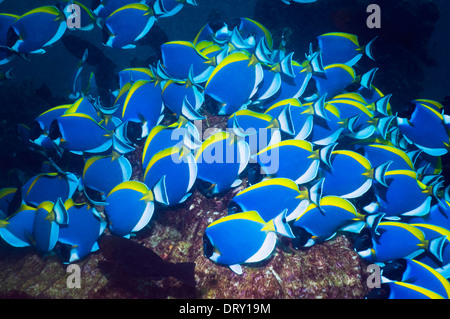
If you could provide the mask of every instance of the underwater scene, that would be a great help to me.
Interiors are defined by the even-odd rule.
[[[0,13],[0,299],[440,299],[450,298],[450,84],[450,3],[445,0],[141,0],[1,0]],[[269,312],[262,303],[252,311]]]

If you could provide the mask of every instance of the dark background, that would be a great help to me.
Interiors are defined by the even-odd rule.
[[[450,2],[445,0],[376,1],[372,0],[322,0],[309,4],[292,3],[289,7],[279,0],[254,0],[250,1],[228,0],[197,0],[198,7],[186,6],[174,16],[158,20],[148,35],[139,41],[136,48],[131,50],[112,49],[101,44],[101,30],[97,27],[90,31],[67,31],[61,40],[46,48],[47,54],[30,56],[31,61],[17,58],[8,64],[0,66],[0,72],[5,72],[13,66],[14,80],[0,82],[0,188],[20,184],[25,171],[34,170],[40,162],[37,155],[30,157],[29,152],[17,136],[16,127],[18,123],[30,124],[37,115],[51,107],[67,103],[74,69],[87,46],[90,54],[86,70],[95,72],[100,89],[104,91],[117,89],[117,72],[126,67],[147,66],[158,59],[159,45],[170,40],[192,40],[204,24],[209,21],[225,21],[231,23],[240,17],[248,17],[261,23],[269,29],[277,46],[284,29],[288,38],[287,51],[295,51],[294,58],[302,61],[310,43],[321,33],[337,31],[357,34],[362,45],[378,35],[374,47],[375,62],[365,58],[356,67],[357,72],[376,66],[380,68],[373,83],[385,94],[393,93],[392,103],[394,110],[405,116],[411,111],[408,107],[408,102],[417,98],[426,98],[448,103],[450,70],[449,56],[450,34]],[[0,12],[22,14],[39,6],[57,3],[50,0],[5,0],[0,6]],[[371,2],[381,6],[382,22],[381,29],[368,29],[366,25],[366,8]],[[81,1],[89,7],[91,1]]]

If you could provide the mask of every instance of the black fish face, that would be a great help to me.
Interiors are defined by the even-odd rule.
[[[49,135],[50,139],[55,140],[61,137],[62,137],[59,126],[58,122],[56,119],[52,121],[49,131]]]
[[[233,201],[232,200],[229,204],[228,209],[228,213],[229,215],[232,214],[243,212],[242,208],[236,203]]]
[[[404,259],[398,259],[386,264],[383,268],[383,276],[389,279],[397,281],[402,281],[403,273],[405,272],[407,265],[407,261]]]
[[[35,121],[31,124],[30,128],[29,137],[29,139],[33,141],[37,139],[42,135],[43,131],[43,130],[39,122]]]
[[[205,233],[203,236],[203,245],[204,255],[206,258],[210,258],[212,255],[214,251],[214,248],[209,238]]]
[[[19,39],[19,36],[14,29],[15,28],[10,27],[7,32],[7,46],[10,48],[14,46]]]
[[[304,228],[300,227],[292,226],[291,228],[293,233],[295,237],[291,241],[292,247],[295,249],[299,249],[305,246],[308,241],[311,237],[311,234],[307,232]]]

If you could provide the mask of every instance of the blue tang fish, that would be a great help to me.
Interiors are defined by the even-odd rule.
[[[211,184],[209,188],[212,194],[220,193],[227,190],[231,187],[239,186],[241,182],[239,175],[246,167],[250,157],[250,151],[248,145],[245,141],[239,140],[232,133],[220,131],[204,140],[202,144],[195,154],[195,159],[198,169],[197,177],[200,179]]]
[[[446,201],[442,203],[435,204],[431,206],[429,214],[422,216],[413,217],[409,219],[409,223],[416,224],[429,224],[441,227],[446,229],[450,229],[450,208],[449,203]]]
[[[271,91],[272,95],[263,102],[266,104],[272,104],[282,100],[293,98],[298,98],[302,97],[312,77],[313,69],[309,60],[304,60],[301,64],[296,61],[292,60],[292,54],[288,55],[279,62],[272,66],[271,71],[273,72],[280,73],[280,85],[276,92]]]
[[[389,161],[393,161],[389,166],[388,171],[397,170],[414,170],[414,166],[410,158],[406,152],[398,148],[389,145],[379,144],[371,144],[362,146],[362,153],[370,162],[375,167]]]
[[[104,36],[103,43],[107,46],[114,48],[130,49],[135,47],[134,43],[146,35],[150,30],[156,19],[152,8],[142,3],[132,3],[119,8],[110,14],[105,20],[103,28]]]
[[[258,86],[262,80],[263,74],[261,66],[254,55],[250,56],[241,51],[232,53],[222,60],[220,64],[216,66],[205,85],[205,93],[220,103],[220,109],[218,114],[223,115],[229,115],[247,105],[254,94],[256,93]],[[237,74],[241,75],[238,77],[234,76]]]
[[[374,233],[368,249],[357,251],[360,256],[370,262],[379,262],[384,263],[401,258],[413,258],[421,254],[426,250],[430,252],[440,260],[442,260],[442,248],[444,243],[445,237],[428,240],[423,232],[418,228],[403,222],[389,221],[383,222],[373,226],[372,232]]]
[[[420,255],[415,258],[421,262],[435,269],[440,273],[446,278],[448,278],[450,273],[449,265],[450,263],[450,244],[449,246],[450,231],[443,227],[426,223],[418,223],[414,222],[411,225],[419,229],[424,233],[426,238],[430,241],[439,243],[443,241],[442,249],[441,247],[439,247],[442,251],[440,255],[436,259],[436,256],[425,254]]]
[[[64,174],[57,172],[52,172],[48,173],[41,173],[29,179],[21,188],[23,201],[29,205],[37,206],[44,201],[56,202],[60,198],[64,201],[72,196],[77,189],[78,185],[78,179],[73,173]]]
[[[386,283],[382,283],[380,288],[376,288],[371,291],[366,297],[368,299],[443,299],[443,297],[437,293],[431,290],[412,284],[404,282],[396,281]]]
[[[281,177],[288,178],[294,181],[298,184],[304,184],[311,181],[316,178],[319,168],[321,162],[329,165],[331,153],[336,145],[335,143],[321,149],[313,150],[313,145],[309,142],[301,140],[293,140],[292,139],[282,141],[276,144],[273,144],[257,153],[255,157],[257,161],[260,165],[264,173],[272,177]]]
[[[143,136],[146,136],[151,129],[161,121],[162,117],[162,113],[164,106],[161,96],[161,87],[150,81],[142,80],[138,80],[130,87],[125,98],[121,111],[121,118],[123,122],[130,121],[141,123],[143,128]]]
[[[273,46],[273,41],[272,36],[269,30],[265,26],[258,22],[249,18],[241,17],[240,20],[239,29],[238,27],[239,32],[243,38],[247,38],[251,36],[255,38],[255,43],[259,43],[260,39],[265,39],[267,43],[268,49],[271,50]]]
[[[200,136],[197,127],[190,122],[180,118],[180,121],[172,124],[168,126],[158,125],[154,127],[146,138],[142,154],[142,166],[147,167],[149,162],[155,154],[167,148],[175,146],[182,147],[186,147],[192,150],[201,146]]]
[[[233,134],[243,138],[249,144],[251,156],[257,153],[268,146],[281,141],[280,122],[268,114],[266,114],[244,109],[234,113],[228,118],[227,127],[232,129]]]
[[[23,203],[15,213],[4,220],[0,220],[0,236],[10,245],[14,247],[29,247],[32,243],[32,236],[33,230],[34,220],[36,213],[36,208],[29,206]]]
[[[83,152],[92,153],[100,153],[108,150],[112,145],[112,141],[113,133],[104,128],[90,116],[82,113],[69,113],[59,117],[52,122],[49,133],[50,138],[63,148],[76,154],[82,154]]]
[[[331,156],[331,169],[325,171],[324,176],[323,195],[336,195],[345,198],[356,198],[361,196],[371,188],[373,179],[382,185],[379,187],[385,187],[384,177],[390,162],[384,163],[374,169],[371,164],[365,157],[356,152],[345,150],[335,150]]]
[[[131,178],[132,170],[130,162],[122,155],[113,152],[113,154],[104,156],[94,156],[85,161],[82,176],[82,181],[84,186],[99,192],[105,197],[115,186]]]
[[[68,217],[67,212],[62,201],[59,200],[55,203],[46,200],[40,204],[36,209],[35,217],[33,223],[33,230],[32,235],[33,239],[33,243],[39,253],[46,253],[54,249],[59,237],[59,227],[68,223]]]
[[[411,216],[423,216],[429,213],[431,203],[433,196],[433,186],[428,186],[417,179],[417,173],[411,170],[393,170],[385,173],[385,180],[387,187],[379,185],[374,185],[374,189],[379,207],[378,211],[384,213],[388,217]],[[408,197],[408,201],[404,199]]]
[[[320,199],[320,191],[317,186],[309,189],[304,189],[300,190],[298,185],[292,180],[285,178],[274,178],[265,180],[248,187],[236,194],[228,208],[229,212],[254,210],[258,212],[263,220],[267,222],[276,217],[277,210],[282,209],[286,209],[286,218],[288,222],[296,219],[308,206],[310,202],[318,202]],[[270,200],[263,200],[270,197]]]
[[[382,274],[384,279],[405,282],[425,288],[435,292],[448,300],[450,296],[450,284],[446,278],[444,277],[434,269],[425,264],[413,259],[398,259],[386,264],[383,268]]]
[[[0,13],[0,65],[5,64],[13,60],[16,54],[7,48],[7,41],[8,31],[10,27],[20,16],[12,14],[4,13]]]
[[[334,96],[341,92],[348,86],[353,83],[356,79],[356,75],[355,70],[351,67],[347,65],[343,64],[331,64],[324,67],[324,73],[312,75],[316,85],[317,90],[317,94],[320,96],[327,94],[330,96]]]
[[[153,215],[154,209],[154,194],[144,183],[137,181],[126,181],[119,184],[107,195],[105,211],[108,221],[109,228],[112,233],[121,236],[129,236],[132,232],[137,232],[147,225],[150,221]]]
[[[43,47],[51,45],[60,39],[63,35],[67,27],[65,15],[59,9],[54,6],[43,6],[29,11],[18,18],[10,27],[8,37],[8,47],[14,51],[20,53],[45,53]]]
[[[339,63],[345,64],[351,66],[355,65],[361,58],[364,54],[373,60],[372,47],[374,39],[364,46],[360,46],[357,35],[340,32],[332,32],[319,35],[318,40],[319,48],[322,53],[322,61],[324,65],[327,65]]]
[[[367,107],[366,103],[350,99],[342,98],[336,98],[336,97],[328,101],[328,103],[332,104],[339,110],[340,118],[350,120],[356,117],[356,120],[352,123],[350,132],[343,132],[352,138],[361,139],[366,139],[372,136],[377,131],[385,139],[390,124],[394,117],[375,117],[373,113]]]
[[[191,194],[189,192],[193,186],[197,176],[197,165],[193,155],[188,148],[175,146],[173,147],[169,147],[155,154],[150,160],[148,164],[145,168],[144,179],[144,183],[150,188],[156,187],[161,179],[164,179],[164,186],[161,190],[167,198],[165,205],[172,206],[184,202]]]
[[[314,114],[313,104],[309,104],[309,106],[303,106],[301,102],[297,99],[292,98],[279,101],[267,108],[267,109],[264,113],[272,116],[273,118],[277,118],[281,126],[290,127],[282,130],[287,134],[291,135],[293,139],[304,140],[308,137],[312,130]]]
[[[59,235],[58,242],[71,246],[70,256],[68,260],[69,263],[79,260],[86,256],[91,252],[98,250],[97,240],[106,228],[107,224],[102,218],[100,218],[94,208],[90,209],[85,203],[75,203],[71,198],[64,203],[64,206],[68,214],[69,221],[67,225],[61,225],[59,228]]]
[[[195,84],[191,75],[186,81],[178,81],[170,80],[166,81],[162,89],[162,100],[165,106],[171,110],[178,117],[181,115],[191,121],[204,119],[198,112],[204,102],[204,98],[201,87]]]
[[[292,235],[289,227],[283,220],[285,212],[280,213],[277,218],[266,223],[255,210],[247,212],[233,214],[222,218],[210,224],[206,229],[204,235],[204,253],[206,257],[215,262],[227,266],[237,274],[242,274],[242,269],[240,264],[247,263],[255,263],[266,259],[271,255],[275,247],[277,240],[277,233],[291,237]]]
[[[81,113],[89,116],[97,122],[100,123],[102,120],[102,114],[92,103],[88,97],[82,97],[78,99],[66,110],[64,114],[77,113]]]
[[[325,146],[336,142],[343,132],[348,126],[348,121],[341,120],[339,110],[334,105],[324,102],[326,95],[314,103],[309,102],[304,104],[303,106],[308,107],[308,112],[314,111],[313,123],[311,131],[308,135],[307,140],[311,141],[313,144],[318,145]]]
[[[52,122],[57,118],[64,114],[71,105],[72,104],[67,104],[54,107],[40,114],[33,122],[30,128],[30,139],[36,144],[45,148],[54,146],[54,142],[49,138],[49,133]]]
[[[162,56],[161,60],[163,68],[169,76],[176,80],[184,80],[188,79],[190,73],[192,73],[194,82],[197,83],[202,83],[206,81],[214,70],[214,66],[208,64],[209,58],[197,50],[193,43],[186,41],[172,41],[164,43],[161,47],[161,52]]]
[[[433,156],[438,156],[446,154],[450,146],[450,140],[448,124],[450,121],[433,107],[426,104],[417,103],[415,108],[409,120],[403,118],[397,117],[397,124],[403,135],[412,143],[420,149]]]
[[[126,83],[130,83],[132,84],[139,80],[153,81],[155,77],[155,75],[152,69],[148,68],[128,68],[120,71],[118,75],[119,77],[119,88],[123,88]]]
[[[122,7],[130,4],[139,2],[139,1],[133,0],[96,0],[93,4],[92,11],[95,15],[104,20],[105,19],[111,14],[118,9]]]
[[[359,213],[351,202],[343,198],[335,196],[325,196],[320,199],[320,206],[319,206],[311,202],[305,211],[300,214],[295,220],[293,224],[293,230],[295,234],[295,227],[299,227],[309,233],[308,240],[303,246],[306,247],[312,246],[316,243],[328,240],[336,236],[338,231],[346,231],[358,233],[366,226],[366,216]]]

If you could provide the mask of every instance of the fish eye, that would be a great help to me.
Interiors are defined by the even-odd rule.
[[[234,214],[242,212],[242,210],[241,208],[238,204],[233,201],[231,201],[228,208],[228,214],[231,215],[229,214]]]
[[[213,245],[212,244],[208,236],[204,232],[203,239],[203,244],[204,256],[207,258],[211,257],[214,251]]]

